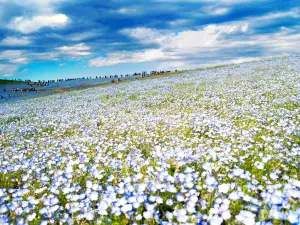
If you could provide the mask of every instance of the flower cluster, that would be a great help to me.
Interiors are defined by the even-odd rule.
[[[98,88],[94,88],[0,105],[0,111],[0,132],[0,224],[160,224],[239,224],[252,225],[289,223],[300,224],[300,58],[295,56],[187,72],[181,75],[165,76],[158,79],[139,80]]]

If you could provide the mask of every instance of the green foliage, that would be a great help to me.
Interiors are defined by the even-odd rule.
[[[4,79],[0,79],[0,85],[16,84],[21,84],[26,82],[23,81],[9,80]]]

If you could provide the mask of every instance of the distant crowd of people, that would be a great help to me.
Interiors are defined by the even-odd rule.
[[[24,82],[31,86],[47,86],[51,83],[60,82],[70,81],[77,80],[92,79],[94,78],[90,77],[81,77],[79,78],[69,78],[53,80],[46,80],[48,81],[43,80],[39,80],[36,82],[34,82],[30,80],[24,80]],[[103,78],[105,79],[110,78],[116,78],[125,77],[136,76],[140,76],[144,77],[147,76],[147,72],[146,71],[142,71],[144,72],[135,73],[131,75],[129,74],[121,75],[117,75],[101,76],[97,76],[93,79],[98,79]],[[171,72],[172,71],[150,71],[150,74],[148,75],[156,75],[163,74]],[[23,81],[19,79],[20,80],[13,80],[16,81]]]
[[[0,99],[4,99],[4,96],[0,95]],[[13,96],[11,95],[10,93],[8,96],[9,98]]]
[[[172,71],[151,71],[151,75],[157,75],[169,73]],[[176,71],[175,70],[175,72],[176,72]]]
[[[24,80],[24,83],[26,83],[32,88],[14,88],[9,91],[14,92],[37,92],[36,88],[33,87],[40,87],[49,86],[50,83],[54,83],[70,81],[77,80],[94,79],[91,77],[82,77],[80,78],[67,78],[63,79],[49,80],[45,81],[39,80],[37,82],[33,82],[30,80]],[[155,75],[165,74],[170,72],[172,71],[150,71],[150,75],[145,71],[139,73],[135,73],[131,75],[130,74],[120,75],[100,76],[96,76],[96,79],[112,79],[112,83],[119,82],[121,81],[121,78],[126,78],[132,76],[134,77],[139,76],[143,77]],[[4,99],[4,96],[0,95],[0,99]],[[3,89],[3,93],[4,92],[8,91],[5,89]],[[11,93],[10,95],[9,93],[8,97],[12,97]],[[19,79],[20,80],[13,80],[16,81],[23,81]]]
[[[10,90],[13,92],[36,92],[38,91],[34,88],[14,88]]]

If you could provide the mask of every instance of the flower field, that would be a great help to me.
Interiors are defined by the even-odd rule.
[[[186,72],[180,75],[163,76],[156,79],[137,80],[99,88],[94,88],[0,105],[0,224],[207,224],[217,225],[222,224],[300,224],[300,57],[290,56],[267,60]]]

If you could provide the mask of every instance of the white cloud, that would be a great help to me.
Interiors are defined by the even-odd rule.
[[[177,69],[181,70],[190,69],[195,69],[199,67],[199,66],[197,63],[196,65],[189,61],[187,60],[181,59],[179,60],[169,61],[161,62],[157,68],[155,69],[160,70],[173,70]]]
[[[230,60],[236,59],[244,51],[254,51],[258,49],[263,49],[265,55],[280,55],[284,53],[299,53],[297,46],[300,46],[300,35],[288,29],[284,29],[274,34],[253,34],[251,28],[254,25],[249,21],[246,20],[238,23],[234,22],[218,25],[210,25],[198,30],[190,30],[179,32],[178,34],[166,32],[166,34],[158,30],[146,28],[141,28],[122,30],[123,33],[138,40],[142,43],[148,43],[150,42],[158,44],[158,48],[139,52],[118,52],[106,55],[108,57],[102,57],[90,60],[88,65],[98,67],[105,66],[109,66],[122,63],[129,63],[142,62],[159,61],[164,68],[185,68],[183,69],[200,67],[199,62],[208,64],[208,61],[215,63],[231,62]],[[246,57],[239,60],[246,61],[250,57]],[[225,52],[230,52],[229,56]],[[212,60],[208,60],[210,57]]]
[[[98,30],[94,30],[96,31],[90,31],[77,33],[68,35],[65,35],[62,37],[72,41],[82,41],[82,40],[94,37],[102,33]]]
[[[220,0],[219,3],[230,5],[237,4],[252,2],[262,2],[266,0]],[[214,0],[205,0],[208,2],[214,2]]]
[[[20,65],[23,65],[27,63],[29,59],[24,56],[24,52],[19,50],[7,50],[5,51],[0,52],[0,60],[4,62],[5,63],[0,63],[0,75],[5,76],[12,76],[17,70]]]
[[[38,53],[34,53],[23,50],[8,50],[0,52],[0,61],[2,61],[0,64],[0,75],[4,75],[5,74],[11,76],[17,73],[18,68],[22,65],[24,65],[30,62],[30,61],[34,61],[45,60],[45,61],[50,60],[58,60],[58,54],[56,53],[50,52]]]
[[[231,34],[239,32],[246,32],[245,24],[237,24],[235,25],[219,25],[221,26],[213,25],[207,26],[201,30],[195,31],[185,31],[181,32],[177,35],[173,34],[164,34],[154,29],[144,28],[139,28],[122,30],[123,33],[138,40],[143,43],[148,43],[150,42],[159,44],[161,48],[147,50],[143,52],[121,52],[109,54],[105,57],[96,58],[89,61],[89,66],[101,67],[102,66],[109,66],[122,63],[144,62],[164,60],[167,61],[184,59],[184,56],[195,54],[215,49],[220,42],[218,39],[225,34]]]
[[[29,54],[31,59],[31,60],[42,61],[48,61],[46,60],[52,61],[59,60],[59,54],[56,52],[44,52],[40,53],[31,53]]]
[[[23,52],[19,50],[7,50],[0,53],[0,60],[3,60],[13,64],[24,64],[28,62],[28,59],[25,57],[24,56]]]
[[[92,38],[97,36],[100,35],[104,34],[105,31],[102,29],[96,28],[98,29],[93,29],[86,31],[82,31],[74,33],[66,34],[62,34],[62,35],[55,33],[51,33],[45,35],[48,37],[58,39],[75,42],[81,42],[85,40],[86,39]]]
[[[230,6],[222,4],[221,5],[219,4],[215,5],[213,4],[209,4],[209,6],[203,7],[201,11],[197,13],[194,14],[195,17],[205,17],[210,16],[208,17],[215,16],[221,16],[229,13],[231,9]]]
[[[53,14],[55,10],[55,5],[56,3],[60,3],[62,0],[0,0],[0,3],[7,3],[14,4],[18,6],[22,6],[32,10],[33,11],[37,12],[37,14]],[[67,0],[64,0],[65,1]]]
[[[181,32],[176,36],[170,40],[170,46],[167,46],[175,49],[188,49],[193,48],[193,49],[197,48],[206,47],[214,45],[219,35],[216,31],[216,25],[206,26],[203,30],[193,31],[193,30]]]
[[[9,77],[14,75],[12,74],[5,74],[1,76],[5,77]]]
[[[158,49],[152,49],[144,52],[136,52],[132,53],[128,52],[121,52],[108,54],[108,56],[106,57],[100,57],[95,59],[89,60],[89,66],[98,67],[116,65],[114,64],[129,63],[146,62],[167,59],[167,55],[165,53]]]
[[[31,18],[17,17],[12,20],[9,25],[9,28],[19,31],[23,33],[31,33],[36,31],[44,27],[50,27],[54,28],[61,27],[67,24],[68,20],[69,20],[67,16],[63,14],[55,14],[53,15],[43,15],[35,16]]]
[[[220,47],[223,43],[222,42],[224,36],[240,33],[245,33],[248,28],[248,24],[232,24],[228,25],[211,25],[207,26],[200,30],[190,30],[181,32],[177,35],[171,38],[167,43],[169,43],[164,47],[174,51],[178,53],[186,53],[186,54],[190,53],[195,52],[199,53],[205,51],[210,50],[214,51],[215,49]]]
[[[219,8],[217,9],[216,9],[210,13],[213,15],[214,15],[218,16],[227,14],[230,10],[227,8]]]
[[[12,76],[18,68],[18,66],[17,65],[9,64],[0,64],[0,75],[3,76]]]
[[[90,50],[90,47],[83,43],[82,43],[71,46],[64,46],[57,48],[56,49],[61,52],[60,53],[73,56],[88,56],[92,54],[89,50]]]
[[[180,20],[177,20],[169,22],[169,25],[173,27],[180,26],[187,24],[191,21],[183,19],[182,19],[178,19]]]
[[[0,54],[0,60],[10,60],[18,58],[20,58],[22,54],[22,51],[18,50],[5,50],[7,51],[2,51]]]
[[[136,15],[144,13],[144,10],[140,9],[142,8],[128,7],[129,8],[123,7],[125,8],[121,8],[116,11],[118,13],[124,15]]]
[[[243,58],[234,59],[229,61],[229,63],[236,63],[234,64],[239,63],[249,62],[253,61],[260,60],[264,57],[246,57],[248,58],[243,57]]]
[[[121,34],[122,33],[138,40],[142,43],[156,43],[161,45],[162,44],[170,38],[170,35],[165,34],[170,32],[166,31],[164,34],[164,32],[149,28],[141,27],[137,27],[139,28],[125,29],[121,30]]]
[[[257,37],[255,41],[260,44],[262,45],[274,54],[289,53],[293,52],[294,53],[300,53],[298,46],[300,46],[300,34],[289,34],[285,31],[281,31],[271,36],[269,35],[262,35]]]
[[[25,37],[19,37],[21,38],[15,37],[8,37],[4,39],[0,42],[0,45],[11,46],[23,46],[27,45],[31,43],[31,40],[29,38]]]
[[[261,2],[265,0],[220,0],[216,3],[220,4],[225,4],[229,5],[243,3],[252,2],[256,1],[257,2],[261,1]],[[215,3],[217,2],[214,0],[189,0],[189,2],[195,2],[195,3],[199,2],[203,3],[204,2],[211,3]],[[154,0],[157,2],[173,2],[171,3],[178,2],[176,3],[180,2],[184,2],[185,4],[186,0]]]
[[[274,13],[270,13],[265,15],[253,18],[250,18],[252,19],[248,22],[250,23],[254,26],[261,25],[269,21],[275,20],[279,20],[279,19],[287,17],[291,17],[295,19],[299,19],[300,17],[300,8],[294,8],[289,11],[283,12]],[[264,23],[262,24],[262,21],[264,21]]]
[[[13,2],[14,4],[23,5],[29,5],[36,4],[43,5],[47,5],[51,3],[53,3],[61,1],[62,0],[21,0],[23,1],[17,0],[0,0],[0,3],[11,3]]]
[[[166,34],[160,31],[153,29],[139,27],[139,28],[122,30],[123,33],[133,38],[138,39],[142,43],[156,43],[160,45],[163,50],[168,49],[171,51],[171,49],[177,51],[181,49],[192,51],[196,49],[202,48],[213,47],[218,45],[223,36],[230,34],[245,33],[248,29],[248,23],[234,23],[236,24],[220,25],[210,25],[203,28],[199,30],[189,30],[180,32],[176,35],[175,33],[170,33],[166,31]]]
[[[9,60],[11,63],[18,64],[26,64],[28,61],[28,59],[24,57],[22,57],[20,58],[11,59]]]

